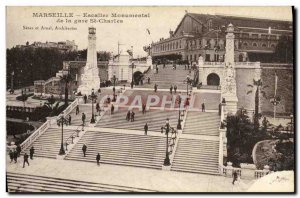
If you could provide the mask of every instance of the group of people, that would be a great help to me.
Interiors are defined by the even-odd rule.
[[[170,88],[170,93],[172,94],[174,88],[174,92],[176,95],[177,90],[177,86],[175,84],[173,88],[173,86],[172,84]]]
[[[129,121],[134,122],[135,114],[133,110],[129,111],[128,111],[126,115],[126,120]]]
[[[18,144],[16,148],[12,150],[9,151],[9,156],[11,161],[9,162],[12,163],[14,161],[16,164],[17,162],[18,157],[20,157],[21,151],[22,150],[20,145]],[[25,167],[25,163],[27,163],[29,167],[29,162],[28,159],[29,157],[27,153],[25,153],[23,157],[23,168]],[[30,155],[30,159],[33,160],[34,151],[35,151],[34,147],[32,146],[29,151]]]

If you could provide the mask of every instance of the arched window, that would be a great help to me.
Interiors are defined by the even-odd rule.
[[[275,44],[271,44],[271,48],[275,48]]]
[[[246,43],[243,43],[243,46],[246,47],[248,46],[248,43],[244,42]]]
[[[257,43],[254,42],[252,45],[253,47],[257,47]]]
[[[266,47],[267,46],[264,42],[262,45],[262,47]]]

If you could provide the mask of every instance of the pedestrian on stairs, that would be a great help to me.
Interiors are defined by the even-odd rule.
[[[70,126],[71,124],[71,115],[69,113],[68,122]]]
[[[111,108],[111,114],[115,113],[114,112],[114,105],[112,103]]]
[[[19,153],[15,150],[14,149],[13,156],[15,163],[17,163],[18,154]]]
[[[163,62],[163,68],[167,67],[166,66],[165,62],[164,64]]]
[[[173,86],[171,84],[170,90],[170,94],[172,94]]]
[[[185,71],[186,69],[186,64],[184,65],[185,67]]]
[[[87,101],[87,97],[85,93],[84,98],[84,102],[86,105]]]
[[[84,156],[85,157],[86,157],[86,153],[87,147],[84,143],[82,149]]]
[[[128,111],[126,116],[126,120],[129,121],[130,119],[130,115],[131,115],[130,111]]]
[[[175,86],[174,84],[174,91],[176,95],[177,88],[176,84]]]
[[[24,155],[23,168],[25,167],[25,163],[27,163],[29,167],[28,156],[26,152]]]
[[[100,166],[100,161],[101,157],[99,153],[98,153],[96,157],[97,165]]]
[[[157,92],[157,89],[158,85],[156,83],[154,86],[154,91]]]
[[[158,67],[156,65],[156,72],[158,75]]]
[[[148,77],[148,78],[147,81],[148,79],[148,84],[150,84],[150,77]]]
[[[83,112],[82,115],[82,121],[83,127],[85,124],[85,122],[86,116]]]
[[[202,103],[202,112],[205,112],[205,105],[206,104]]]
[[[21,147],[19,143],[16,148],[18,158],[19,156],[20,158],[21,148]]]
[[[32,146],[30,149],[30,159],[33,160],[34,151],[34,147]]]
[[[233,171],[233,179],[232,183],[234,186],[234,182],[237,181],[238,175],[236,171]]]
[[[14,154],[12,150],[10,150],[9,153],[10,161],[11,159],[10,163],[12,163],[14,158]]]
[[[145,135],[147,135],[148,127],[147,122],[144,127]]]
[[[97,113],[100,112],[100,106],[98,102],[96,104],[96,109]],[[100,115],[100,114],[99,113],[99,115]]]
[[[76,108],[76,115],[80,114],[79,113],[79,105],[77,105]]]
[[[144,102],[142,105],[142,113],[145,114],[146,112],[146,104]]]
[[[134,118],[135,114],[132,110],[131,115],[131,122],[134,122]]]

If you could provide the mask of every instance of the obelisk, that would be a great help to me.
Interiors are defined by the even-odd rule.
[[[237,94],[236,89],[237,91],[236,82],[236,74],[234,56],[234,28],[232,24],[229,24],[227,29],[226,40],[226,45],[225,62],[224,75],[223,73],[224,79],[221,87],[222,98],[225,98],[226,102],[226,112],[235,114],[237,110],[237,105],[238,101]]]
[[[87,60],[86,64],[84,68],[84,72],[81,76],[81,83],[78,89],[78,92],[81,92],[82,95],[87,94],[85,95],[90,95],[92,91],[93,88],[95,91],[99,89],[100,85],[100,81],[99,72],[97,65],[97,61],[96,40],[96,28],[92,27],[89,27],[88,41],[87,56]]]

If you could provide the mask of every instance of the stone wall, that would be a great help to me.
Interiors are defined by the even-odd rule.
[[[291,65],[281,65],[279,68],[277,64],[272,65],[262,64],[262,80],[264,85],[268,85],[268,86],[265,90],[267,96],[266,100],[265,98],[261,98],[261,109],[263,113],[264,114],[273,115],[273,106],[270,102],[270,97],[271,99],[274,95],[275,83],[275,70],[278,76],[277,95],[281,97],[281,101],[280,103],[276,108],[277,116],[290,115],[291,112],[293,112],[293,107],[294,103],[293,98],[293,66]]]

